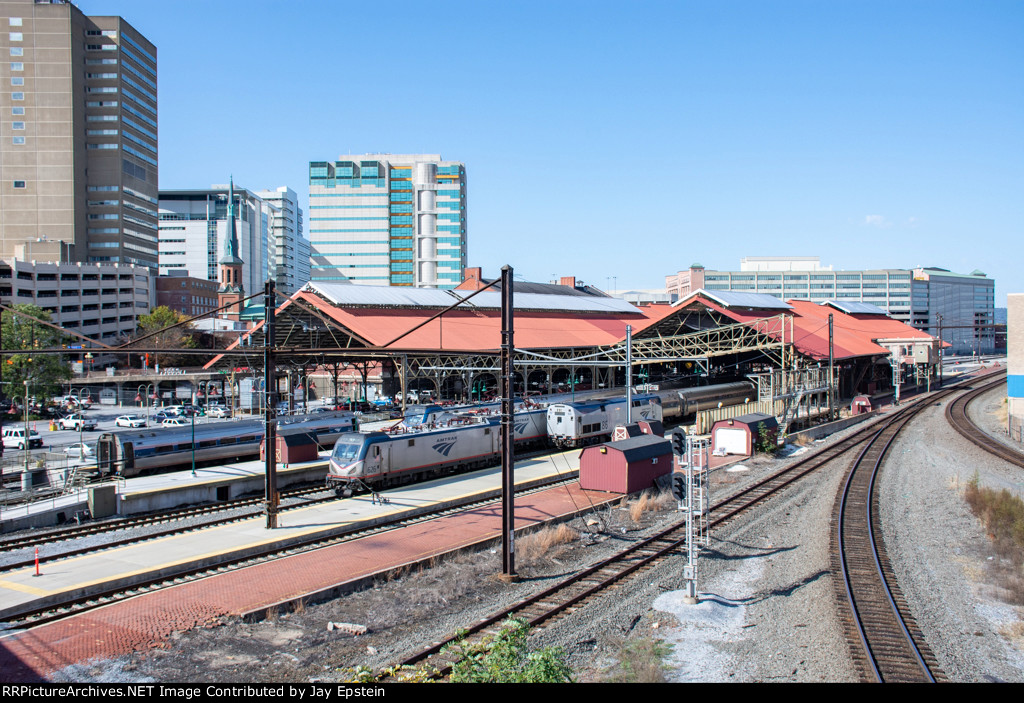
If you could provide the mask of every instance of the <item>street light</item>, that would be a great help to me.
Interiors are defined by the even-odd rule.
[[[137,392],[136,401],[140,402],[145,399],[147,411],[147,427],[149,427],[150,419],[150,406],[149,399],[156,399],[155,387],[154,384],[145,384],[139,386]]]
[[[195,426],[196,404],[196,396],[193,392],[192,403],[192,410],[190,414],[191,420],[191,452],[192,476],[196,477],[195,458]]]

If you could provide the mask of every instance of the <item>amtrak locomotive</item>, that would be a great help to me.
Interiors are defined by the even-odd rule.
[[[576,447],[609,439],[616,426],[627,424],[627,398],[621,397],[614,399],[601,399],[553,404],[548,407],[546,421],[548,440],[558,447]],[[631,399],[632,420],[662,420],[661,399],[655,394],[636,395]]]
[[[97,447],[98,468],[102,473],[130,477],[137,475],[143,471],[190,463],[193,455],[193,429],[191,425],[172,428],[159,428],[108,433],[101,434]],[[259,420],[243,420],[230,422],[198,424],[194,426],[195,462],[240,460],[258,456],[265,429],[264,422]],[[356,428],[353,414],[348,412],[335,412],[278,419],[278,431],[312,431],[321,446],[328,446],[344,433],[351,432]]]
[[[410,427],[395,426],[387,431],[344,434],[338,439],[330,459],[327,485],[341,495],[348,495],[357,490],[377,490],[387,487],[493,465],[500,463],[501,439],[500,415],[492,412],[462,413],[454,417]],[[545,408],[521,406],[514,416],[514,431],[516,447],[546,443]]]

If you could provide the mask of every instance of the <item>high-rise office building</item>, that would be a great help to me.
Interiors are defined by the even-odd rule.
[[[310,243],[303,235],[303,214],[298,205],[297,193],[284,185],[274,190],[260,190],[255,194],[274,207],[270,230],[271,272],[274,276],[277,290],[280,294],[291,295],[310,280]]]
[[[25,256],[39,260],[126,263],[157,267],[158,134],[157,121],[157,49],[121,17],[87,16],[67,0],[0,0],[0,143],[0,257]]]
[[[249,292],[261,290],[270,272],[271,226],[277,208],[253,192],[230,184],[195,190],[166,190],[159,193],[159,275],[178,275],[182,272],[191,277],[215,281],[220,279],[220,260],[224,252],[229,231],[229,193],[233,194],[237,246],[235,252],[242,262],[240,285]]]
[[[357,284],[453,288],[460,283],[467,259],[466,182],[465,166],[461,163],[442,160],[439,155],[366,154],[341,156],[337,161],[310,162],[310,185],[309,226],[312,255],[310,281],[348,282]]]

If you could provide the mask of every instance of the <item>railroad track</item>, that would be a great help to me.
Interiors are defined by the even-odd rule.
[[[848,607],[840,607],[840,616],[853,659],[864,681],[913,683],[947,681],[911,614],[897,583],[885,546],[880,524],[878,495],[875,490],[876,480],[888,451],[901,429],[929,405],[920,404],[895,415],[870,438],[850,467],[843,487],[837,497],[833,514],[833,531],[831,549],[832,572],[842,577],[835,580],[838,602]],[[933,400],[952,394],[955,390],[947,390],[933,396]]]
[[[974,424],[969,417],[967,409],[971,402],[981,395],[1006,382],[1006,374],[1004,370],[998,378],[982,385],[968,393],[961,396],[947,405],[945,413],[948,422],[959,433],[968,440],[983,449],[1019,467],[1024,468],[1024,454],[994,439]]]
[[[532,628],[541,625],[582,606],[613,588],[624,579],[650,568],[667,557],[685,554],[685,521],[681,520],[662,531],[540,592],[492,614],[454,635],[412,654],[380,676],[381,681],[391,680],[403,670],[417,669],[433,673],[438,678],[446,677],[450,672],[451,660],[446,649],[462,636],[468,644],[496,635],[502,622],[510,617],[524,619]],[[712,507],[709,517],[709,527],[720,528],[761,503],[766,499],[852,450],[870,441],[879,432],[879,428],[908,416],[917,408],[924,408],[939,396],[954,392],[958,388],[952,388],[916,399],[888,417],[877,420],[833,445],[791,464],[760,481],[723,499]]]
[[[45,554],[40,559],[40,566],[59,560],[166,537],[209,528],[216,526],[250,519],[264,514],[264,509],[259,509],[185,526],[179,526],[160,531],[137,535],[89,546]],[[175,521],[207,514],[263,503],[265,498],[259,497],[211,506],[173,511],[173,515],[164,513],[130,524],[111,523],[107,529],[86,531],[67,536],[57,531],[58,539],[63,541],[104,533]],[[277,508],[279,513],[337,500],[337,496],[333,494],[325,497],[313,498],[289,505],[281,505]],[[282,493],[282,499],[293,499],[325,492],[323,486]],[[0,565],[0,574],[34,566],[35,562],[34,558]],[[54,541],[41,537],[27,546],[33,546],[37,544],[49,544]]]
[[[71,526],[56,530],[37,532],[20,537],[0,541],[0,552],[9,552],[45,544],[50,545],[83,537],[121,530],[127,530],[157,524],[173,522],[194,517],[212,514],[264,503],[264,496],[248,498],[241,498],[208,505],[194,506],[102,522]],[[324,486],[316,486],[281,492],[281,499],[300,498],[304,496],[316,494],[325,490]],[[258,510],[241,516],[203,523],[202,527],[249,517],[259,514]],[[57,558],[83,552],[65,552],[52,557]],[[0,570],[12,570],[16,565],[4,565]],[[118,546],[131,540],[109,544]]]
[[[311,536],[284,549],[270,547],[243,557],[226,559],[220,563],[199,568],[188,568],[153,579],[141,581],[129,587],[94,592],[87,595],[38,608],[28,608],[7,618],[0,618],[11,629],[26,628],[60,620],[89,610],[150,592],[206,577],[255,565],[262,562],[294,555],[393,530],[462,511],[500,502],[500,499],[489,498],[473,501],[417,516],[401,518],[345,533],[328,536]],[[570,476],[557,479],[519,491],[516,495],[526,495],[575,481],[575,472]]]

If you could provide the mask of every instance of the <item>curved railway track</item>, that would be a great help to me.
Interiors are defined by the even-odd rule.
[[[840,607],[840,615],[853,659],[864,680],[882,682],[933,682],[946,680],[912,617],[899,589],[886,550],[880,526],[876,479],[889,449],[902,428],[928,405],[922,404],[895,416],[870,438],[851,466],[837,498],[833,516],[834,527],[831,548],[832,572],[842,577],[835,581],[838,602],[849,607]],[[944,390],[938,397],[952,393]]]
[[[1024,454],[1017,450],[991,437],[973,423],[968,414],[967,410],[970,403],[983,394],[1006,382],[1006,375],[1004,370],[997,379],[981,385],[970,392],[963,395],[947,405],[945,413],[948,422],[960,434],[974,444],[1018,467],[1024,468]]]
[[[679,521],[666,529],[540,592],[497,612],[461,631],[461,635],[471,642],[496,634],[502,621],[510,617],[521,618],[533,628],[581,606],[614,586],[628,576],[651,567],[667,557],[685,553],[685,521]],[[874,422],[833,445],[811,455],[720,501],[712,507],[709,517],[709,527],[720,527],[761,503],[767,498],[861,445],[869,442],[879,434],[879,428],[907,421],[918,408],[926,407],[939,396],[954,392],[955,387],[910,402],[889,416]],[[454,635],[409,656],[394,668],[381,674],[381,680],[387,680],[403,669],[417,668],[443,677],[449,675],[451,662],[446,648],[460,637]]]

